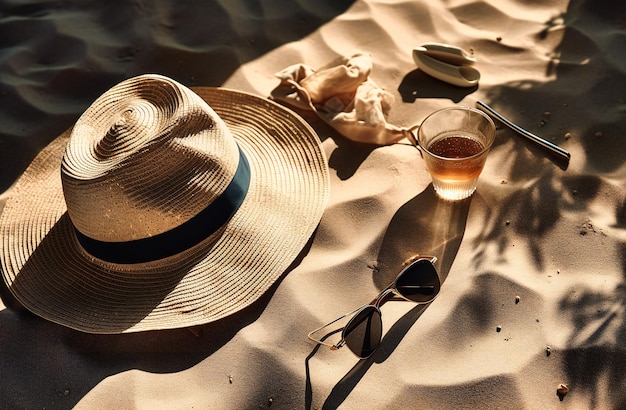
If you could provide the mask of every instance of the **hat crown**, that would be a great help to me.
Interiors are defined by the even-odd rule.
[[[184,86],[168,78],[156,75],[143,75],[125,81],[115,86],[96,100],[78,120],[73,130],[62,160],[61,175],[64,195],[69,216],[78,231],[91,239],[106,242],[124,242],[152,237],[171,230],[190,220],[222,194],[233,178],[239,161],[239,152],[236,142],[222,120],[201,98]]]

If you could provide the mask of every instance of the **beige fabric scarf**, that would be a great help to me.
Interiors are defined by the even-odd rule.
[[[401,128],[387,122],[386,118],[390,109],[393,98],[391,94],[377,86],[369,76],[372,70],[372,60],[370,55],[363,53],[357,53],[349,57],[343,57],[316,71],[302,63],[290,66],[275,74],[282,81],[272,93],[274,99],[302,109],[312,110],[346,138],[363,143],[382,145],[392,144],[405,137],[414,140],[409,129]]]

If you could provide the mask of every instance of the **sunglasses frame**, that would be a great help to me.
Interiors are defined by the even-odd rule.
[[[412,257],[406,262],[404,267],[392,282],[384,289],[369,303],[363,305],[308,333],[308,339],[317,344],[328,347],[331,350],[338,350],[346,344],[346,338],[345,329],[350,327],[352,320],[357,317],[359,312],[365,309],[372,307],[377,311],[380,316],[382,322],[382,314],[380,307],[385,303],[392,300],[409,301],[421,305],[429,304],[438,296],[439,290],[430,300],[422,302],[409,299],[402,295],[398,290],[396,285],[398,281],[412,266],[421,261],[425,260],[431,263],[437,275],[439,275],[434,265],[438,257],[430,256],[417,255]],[[345,326],[328,333],[324,337],[320,339],[313,337],[314,334],[350,316],[352,316]],[[342,332],[342,337],[337,343],[333,344],[325,342],[322,340],[340,331]],[[350,349],[351,352],[361,359],[365,359],[371,356],[377,350],[378,346],[366,356],[361,356]]]

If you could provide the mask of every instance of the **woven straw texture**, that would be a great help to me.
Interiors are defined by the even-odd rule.
[[[193,217],[223,192],[236,170],[239,157],[237,146],[224,123],[200,97],[187,88],[165,77],[151,75],[132,78],[117,85],[97,99],[83,114],[76,124],[62,162],[62,179],[66,204],[72,221],[78,230],[89,237],[103,241],[128,241],[152,236],[168,231]]]
[[[179,255],[148,263],[127,265],[107,263],[86,254],[78,243],[66,208],[59,169],[70,135],[69,130],[57,138],[38,155],[17,182],[0,218],[0,251],[3,278],[16,299],[32,312],[51,321],[79,330],[92,333],[120,333],[194,326],[226,317],[253,303],[281,276],[302,250],[317,226],[325,208],[329,192],[328,167],[316,133],[303,121],[290,111],[272,102],[250,94],[217,88],[194,88],[195,92],[219,115],[250,163],[251,179],[249,190],[240,208],[223,229],[198,245]],[[168,190],[157,186],[152,189],[160,189],[163,203],[148,208],[164,209],[170,197]],[[120,149],[101,146],[100,153],[105,157]],[[160,227],[152,229],[138,234],[143,235],[159,231]],[[97,218],[99,213],[86,209],[85,213]],[[127,146],[122,151],[138,150],[142,148]],[[155,166],[151,161],[136,166]],[[156,128],[169,126],[157,122]]]

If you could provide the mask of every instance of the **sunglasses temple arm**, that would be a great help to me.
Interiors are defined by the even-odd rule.
[[[336,344],[332,344],[324,342],[326,338],[336,333],[343,331],[344,327],[339,328],[332,331],[326,334],[322,337],[318,339],[313,336],[314,334],[319,332],[324,329],[340,321],[345,318],[353,315],[357,312],[363,308],[363,306],[361,306],[352,311],[347,313],[328,323],[308,333],[308,339],[317,344],[328,347],[332,350],[336,350],[340,348],[345,344],[345,340],[343,338],[338,342]]]

